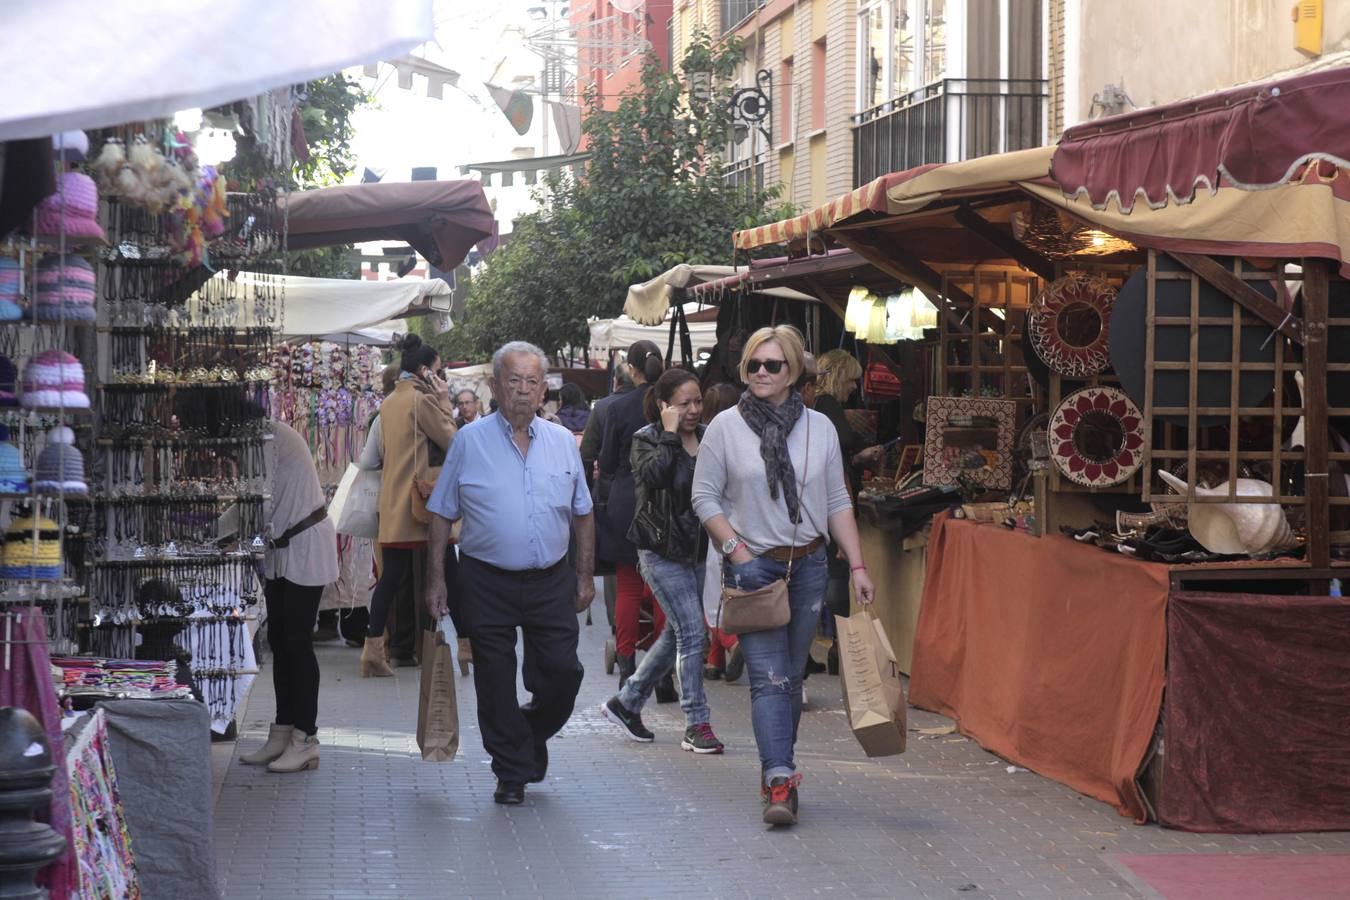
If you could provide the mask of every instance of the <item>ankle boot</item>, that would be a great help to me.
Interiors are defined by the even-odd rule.
[[[268,764],[268,771],[275,773],[292,773],[310,769],[317,769],[319,765],[319,742],[316,736],[308,736],[299,730],[293,730],[290,740],[284,751],[279,757]]]
[[[262,765],[267,764],[280,757],[289,744],[294,730],[293,726],[287,725],[272,724],[269,728],[268,738],[263,746],[254,752],[240,756],[240,762],[246,765]]]
[[[626,682],[636,671],[636,666],[635,655],[619,656],[616,659],[619,678],[619,688],[621,691]]]
[[[363,678],[372,677],[392,677],[394,673],[386,661],[385,656],[385,650],[386,636],[366,637],[360,660],[361,675]]]

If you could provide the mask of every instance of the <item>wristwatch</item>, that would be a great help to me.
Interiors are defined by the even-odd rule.
[[[723,556],[728,556],[732,554],[739,545],[743,543],[743,539],[739,535],[734,535],[721,545],[721,552]]]

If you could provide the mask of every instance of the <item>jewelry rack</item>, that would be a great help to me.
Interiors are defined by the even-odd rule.
[[[102,213],[111,248],[100,258],[99,377],[92,385],[95,399],[95,548],[89,567],[91,603],[83,644],[102,654],[192,661],[182,676],[196,686],[215,720],[232,719],[243,679],[256,673],[248,624],[258,616],[266,525],[265,416],[269,401],[270,357],[282,321],[285,221],[274,189],[228,193],[222,232],[209,240],[201,257],[185,256],[173,230],[181,224],[121,198],[105,199]],[[219,540],[219,523],[228,510],[237,515],[238,528],[227,541]],[[251,273],[246,284],[231,277],[240,270]]]

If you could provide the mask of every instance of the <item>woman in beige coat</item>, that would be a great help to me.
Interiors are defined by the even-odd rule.
[[[383,401],[379,417],[383,452],[378,541],[381,553],[381,572],[371,600],[369,628],[361,659],[362,677],[393,675],[385,659],[386,626],[391,604],[407,583],[418,583],[418,566],[426,550],[427,526],[414,518],[412,510],[414,479],[429,468],[441,465],[455,431],[454,421],[447,383],[434,374],[441,364],[437,353],[413,334],[403,340],[399,379],[392,394]],[[454,584],[455,553],[446,553],[447,584]],[[414,597],[414,608],[419,614],[423,606],[420,597]],[[411,657],[412,647],[399,649]]]

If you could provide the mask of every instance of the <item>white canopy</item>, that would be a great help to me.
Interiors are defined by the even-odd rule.
[[[679,264],[646,282],[629,287],[623,310],[625,318],[643,325],[654,325],[667,318],[675,290],[740,274],[746,273],[749,269],[744,266],[704,265]],[[792,289],[778,287],[757,291],[767,295],[806,302],[818,302],[814,297]]]
[[[613,319],[603,319],[593,318],[588,321],[590,332],[589,348],[594,351],[625,350],[635,342],[644,339],[653,341],[664,350],[668,343],[670,330],[668,309],[665,322],[657,325],[642,325],[625,314]],[[689,322],[689,329],[694,352],[715,347],[717,342],[715,322]],[[686,314],[695,312],[702,308],[699,303],[686,303],[684,307]],[[679,352],[679,339],[677,334],[676,351]]]
[[[284,283],[284,320],[281,324],[283,338],[310,337],[331,340],[364,339],[373,343],[387,343],[396,329],[406,333],[406,327],[391,322],[412,312],[425,311],[433,298],[443,298],[436,304],[448,309],[452,289],[441,279],[402,279],[387,281],[370,281],[358,279],[330,279],[295,276],[262,276],[242,271],[235,278],[236,288]],[[252,304],[238,303],[243,316],[228,322],[216,320],[220,310],[213,311],[210,304],[203,304],[199,292],[188,301],[188,312],[193,325],[229,325],[242,328],[254,325],[250,315]],[[229,280],[223,271],[212,278],[218,281]]]
[[[0,80],[0,141],[40,137],[71,129],[98,128],[171,115],[182,108],[207,108],[257,95],[282,85],[301,83],[353,66],[399,56],[433,37],[433,0],[284,0],[144,0],[95,3],[88,0],[25,0],[0,4],[0,58],[5,61]]]

